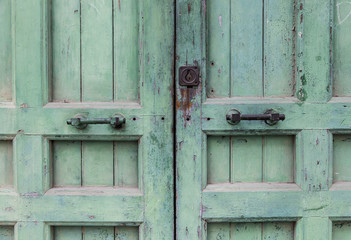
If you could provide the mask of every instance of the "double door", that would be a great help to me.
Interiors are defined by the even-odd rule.
[[[351,119],[350,49],[351,4],[345,1],[313,0],[183,0],[169,1],[147,0],[46,0],[40,1],[0,0],[0,122],[0,239],[76,240],[197,239],[217,240],[310,239],[344,240],[351,238],[351,163],[350,159]]]

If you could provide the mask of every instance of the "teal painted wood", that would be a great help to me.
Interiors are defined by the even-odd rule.
[[[346,79],[337,75],[348,62],[347,33],[336,23],[338,19],[336,5],[341,2],[321,1],[260,1],[256,3],[236,1],[195,1],[191,2],[179,0],[177,4],[177,67],[187,64],[198,64],[201,68],[202,84],[197,88],[186,89],[177,84],[177,239],[237,239],[235,234],[230,235],[230,225],[241,225],[291,222],[293,227],[289,231],[288,239],[339,239],[334,225],[341,221],[348,222],[351,216],[349,199],[351,186],[347,179],[349,166],[346,160],[351,121],[347,94],[338,94],[341,90],[347,92],[349,87]],[[261,121],[243,121],[236,125],[228,124],[225,116],[230,109],[236,109],[245,114],[262,114],[268,109],[274,109],[286,115],[286,120],[272,127]],[[264,30],[259,38],[251,30],[256,20],[241,17],[256,15]],[[257,57],[252,54],[264,54],[261,71],[264,82],[253,69]],[[227,65],[242,67],[228,74]],[[257,236],[252,235],[252,239],[260,239],[265,236],[259,230]],[[239,50],[240,38],[253,48],[248,49],[244,43]],[[338,82],[332,93],[332,80]],[[342,13],[347,17],[348,9],[344,8]],[[231,40],[226,37],[231,30]],[[234,82],[242,77],[242,83]],[[243,239],[251,239],[243,233]],[[227,26],[230,18],[232,27]],[[228,18],[228,8],[232,9]],[[345,43],[342,37],[345,33]]]
[[[139,27],[140,10],[138,0],[125,2],[118,1],[90,2],[69,1],[69,2],[52,0],[49,17],[51,22],[50,33],[51,59],[49,59],[52,70],[50,81],[52,95],[50,100],[61,102],[100,101],[110,102],[115,101],[139,101],[140,70]],[[101,93],[94,95],[97,89]],[[97,17],[99,21],[91,21]]]
[[[0,186],[5,187],[13,187],[14,179],[14,177],[13,172],[14,174],[13,167],[14,163],[13,158],[13,142],[11,141],[0,141],[0,172],[1,170],[0,179]]]
[[[234,223],[210,223],[208,226],[208,230],[207,239],[210,240],[220,239],[227,240],[261,240],[265,239],[288,240],[294,240],[294,223],[284,223],[280,222],[280,223]]]
[[[11,41],[14,45],[13,80],[13,103],[0,101],[0,119],[5,124],[0,127],[0,143],[13,142],[13,188],[0,186],[0,205],[1,226],[14,226],[14,239],[53,239],[52,231],[54,227],[78,226],[115,229],[116,235],[110,237],[117,239],[172,239],[174,235],[173,180],[173,119],[172,102],[174,47],[174,5],[172,1],[141,1],[134,5],[125,1],[84,1],[80,9],[72,3],[53,1],[27,2],[13,1],[11,26],[14,32]],[[82,131],[66,124],[65,120],[83,112],[90,117],[109,117],[116,113],[122,113],[127,119],[126,126],[118,131],[107,125],[90,126]],[[127,43],[127,47],[117,54],[130,54],[124,59],[113,59],[114,51]],[[115,77],[117,84],[113,82],[113,72],[122,67],[128,70]],[[1,163],[8,152],[1,143]],[[82,27],[82,35],[75,33],[76,24]],[[73,28],[71,32],[66,28],[70,20]],[[116,39],[113,34],[113,24],[117,28]],[[87,169],[81,169],[82,153],[84,154],[83,165]],[[52,22],[59,21],[64,25],[56,25]],[[77,15],[83,18],[77,24]],[[68,50],[68,39],[72,41]],[[126,92],[118,92],[126,87]],[[93,239],[100,236],[92,234]],[[97,25],[93,32],[89,30]],[[125,85],[118,85],[122,80]],[[81,53],[84,57],[80,63]],[[80,83],[70,83],[76,80]],[[103,34],[105,30],[109,35]],[[126,226],[134,229],[128,230]]]
[[[337,97],[344,96],[350,96],[351,88],[347,81],[348,77],[350,74],[350,64],[348,60],[350,55],[350,48],[347,43],[351,41],[351,35],[347,29],[350,29],[351,23],[349,16],[350,7],[350,3],[338,0],[339,1],[334,1],[333,16],[333,67],[334,65],[333,72],[333,96]]]
[[[332,239],[345,240],[349,238],[350,238],[351,234],[351,226],[350,222],[334,222],[332,228]]]
[[[13,61],[12,52],[12,4],[10,0],[5,0],[0,2],[0,24],[2,27],[2,32],[0,38],[0,94],[0,101],[12,101],[12,65]]]
[[[49,16],[51,21],[50,29],[51,31],[50,45],[51,57],[51,62],[52,72],[50,77],[52,90],[51,100],[56,101],[64,101],[69,102],[76,101],[80,101],[81,97],[80,90],[80,76],[81,64],[80,33],[81,19],[80,21],[81,10],[79,1],[69,1],[51,0],[51,11]]]
[[[1,226],[0,229],[0,238],[3,240],[14,240],[14,228],[11,226]]]
[[[54,227],[52,231],[54,235],[53,240],[93,240],[139,240],[138,227],[62,227],[58,226]]]

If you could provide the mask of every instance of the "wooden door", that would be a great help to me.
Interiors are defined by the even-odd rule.
[[[0,0],[0,156],[0,239],[70,240],[115,239],[173,239],[173,141],[172,128],[173,120],[171,91],[173,84],[173,6],[171,1],[107,0],[46,0],[42,1]],[[84,129],[78,129],[65,123],[79,113],[90,119],[109,118],[117,113],[123,115],[127,121],[122,128],[116,129],[109,124],[99,125],[90,124]]]
[[[347,240],[351,238],[351,179],[350,142],[351,50],[350,46],[351,8],[349,1],[309,0],[194,0],[177,0],[176,13],[176,66],[195,65],[201,68],[200,86],[196,87],[185,87],[177,85],[176,119],[177,123],[176,161],[177,239],[237,240],[260,239],[307,239]],[[244,114],[262,114],[272,108],[287,118],[271,126],[262,121],[242,121],[235,125],[228,124],[226,116],[233,108]]]

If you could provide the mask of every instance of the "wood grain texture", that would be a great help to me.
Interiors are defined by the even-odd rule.
[[[140,70],[139,27],[140,29],[139,20],[140,15],[139,8],[139,0],[113,0],[114,12],[113,21],[114,33],[113,31],[114,47],[113,45],[114,53],[114,101],[137,101],[139,98]]]
[[[13,61],[12,54],[12,45],[13,41],[12,36],[12,13],[11,0],[2,0],[0,3],[0,24],[1,28],[0,43],[0,101],[12,101],[12,65]]]
[[[276,222],[274,223],[209,223],[207,233],[207,240],[215,240],[219,239],[224,240],[262,240],[266,239],[285,240],[294,240],[294,223],[286,222]]]
[[[82,76],[82,101],[97,101],[108,102],[113,100],[113,62],[112,39],[112,0],[93,0],[91,1],[81,1],[81,40]]]
[[[207,60],[206,64],[207,72],[207,86],[206,91],[208,97],[287,97],[294,96],[294,50],[295,46],[294,17],[294,1],[264,1],[257,0],[255,1],[231,1],[209,2],[206,7],[206,34]]]
[[[123,142],[119,141],[52,141],[53,169],[53,187],[60,187],[89,186],[105,186],[132,187],[137,188],[139,179],[138,174],[139,163],[138,152],[138,142],[132,141]]]
[[[263,11],[263,1],[259,0],[249,1],[241,0],[239,1],[231,1],[232,6],[231,9],[231,66],[231,97],[238,97],[251,96],[256,97],[263,96],[263,86],[262,82],[263,78],[263,50],[262,38],[264,30],[262,27]]]
[[[225,137],[209,136],[207,144],[208,148],[207,153],[208,184],[234,182],[276,182],[293,183],[295,171],[295,151],[294,138],[291,136],[247,136]]]
[[[52,56],[51,62],[52,68],[51,82],[52,88],[52,95],[51,97],[53,101],[74,102],[78,102],[81,98],[80,87],[81,53],[80,35],[81,27],[81,12],[80,1],[78,0],[73,1],[69,0],[59,1],[61,0],[51,0],[51,27],[50,25],[51,33],[51,49],[50,49]]]
[[[139,1],[119,1],[115,0],[82,2],[78,1],[58,1],[52,0],[50,20],[51,38],[50,51],[52,55],[51,63],[52,71],[51,82],[52,100],[58,102],[114,102],[138,101],[140,91],[140,73],[139,22],[140,16]],[[99,19],[93,22],[92,19]]]
[[[137,227],[85,227],[87,226],[81,227],[64,227],[58,226],[53,228],[54,236],[53,240],[139,240],[139,232]]]
[[[294,26],[294,0],[285,1],[287,0],[266,0],[264,7],[264,96],[287,96],[285,97],[293,96],[294,80],[293,68],[294,66],[294,57],[293,53],[294,45],[294,34],[293,30]]]

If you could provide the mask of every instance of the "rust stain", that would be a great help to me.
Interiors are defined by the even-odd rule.
[[[181,100],[176,103],[177,110],[179,110],[183,113],[182,114],[184,121],[184,127],[186,127],[187,123],[190,123],[191,116],[192,110],[193,108],[198,106],[195,102],[195,105],[192,100],[200,93],[202,85],[200,82],[200,85],[196,88],[181,88],[180,90]]]
[[[119,7],[120,12],[121,10],[121,0],[118,1]]]
[[[188,13],[192,12],[191,11],[191,3],[188,3]]]

